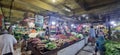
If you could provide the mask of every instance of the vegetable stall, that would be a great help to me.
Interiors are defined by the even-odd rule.
[[[105,48],[106,48],[105,55],[120,55],[120,41],[119,43],[120,39],[120,26],[119,25],[117,26],[112,28],[112,30],[111,39],[107,40],[106,39]]]
[[[65,54],[70,55],[74,55],[82,48],[87,44],[87,38],[89,37],[83,37],[83,35],[81,34],[77,34],[77,36],[73,36],[73,35],[68,37],[62,34],[58,34],[60,35],[55,36],[60,38],[55,38],[51,39],[53,38],[47,39],[42,39],[42,40],[39,38],[30,38],[28,41],[28,47],[27,48],[32,51],[32,54],[35,55],[49,55],[47,54],[52,55],[67,55]]]

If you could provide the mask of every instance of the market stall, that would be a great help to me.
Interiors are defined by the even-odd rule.
[[[22,41],[21,47],[21,51],[24,52],[28,50],[32,51],[32,54],[37,55],[49,55],[47,54],[52,55],[74,55],[88,43],[88,33],[86,32],[87,31],[83,32],[83,26],[79,26],[79,24],[75,24],[74,22],[66,22],[66,21],[59,18],[60,17],[52,16],[48,17],[40,15],[36,15],[35,18],[29,17],[25,18],[17,24],[14,24],[12,27],[12,32],[17,40],[19,41],[17,42],[21,42]],[[79,32],[78,30],[77,32],[77,25],[79,29],[80,28]]]
[[[41,48],[39,49],[39,48],[33,47],[33,44],[30,43],[28,44],[28,48],[33,51],[32,51],[34,55],[48,55],[49,54],[49,55],[75,55],[79,50],[82,49],[85,45],[87,40],[86,40],[87,39],[87,37],[84,38],[77,41],[69,44],[67,43],[62,46],[59,47],[57,48],[52,50],[49,50],[45,48],[44,49],[41,49]],[[40,49],[41,49],[41,50]],[[73,50],[74,49],[74,50]]]

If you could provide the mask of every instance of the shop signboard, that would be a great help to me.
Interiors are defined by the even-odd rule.
[[[53,16],[50,16],[49,23],[50,30],[50,34],[55,34],[56,33],[56,29],[57,19],[56,21],[57,17]]]
[[[43,27],[44,21],[44,17],[40,15],[36,15],[35,18],[35,22],[36,26]]]

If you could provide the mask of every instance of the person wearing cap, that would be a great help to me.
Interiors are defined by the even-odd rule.
[[[4,30],[2,35],[0,35],[1,39],[0,37],[0,43],[1,55],[13,55],[14,51],[14,46],[16,46],[17,42],[17,41],[14,37],[13,35],[9,34],[7,30]]]

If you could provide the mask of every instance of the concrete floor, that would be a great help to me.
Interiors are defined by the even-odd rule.
[[[77,55],[93,55],[95,47],[96,46],[91,46],[90,42],[89,44],[82,49]],[[31,51],[23,52],[22,53],[20,48],[17,48],[14,53],[14,55],[31,55]],[[99,53],[99,51],[97,55],[101,55]]]
[[[90,43],[82,49],[77,55],[93,55],[94,53],[95,46],[91,46]],[[98,51],[97,55],[100,55]]]

